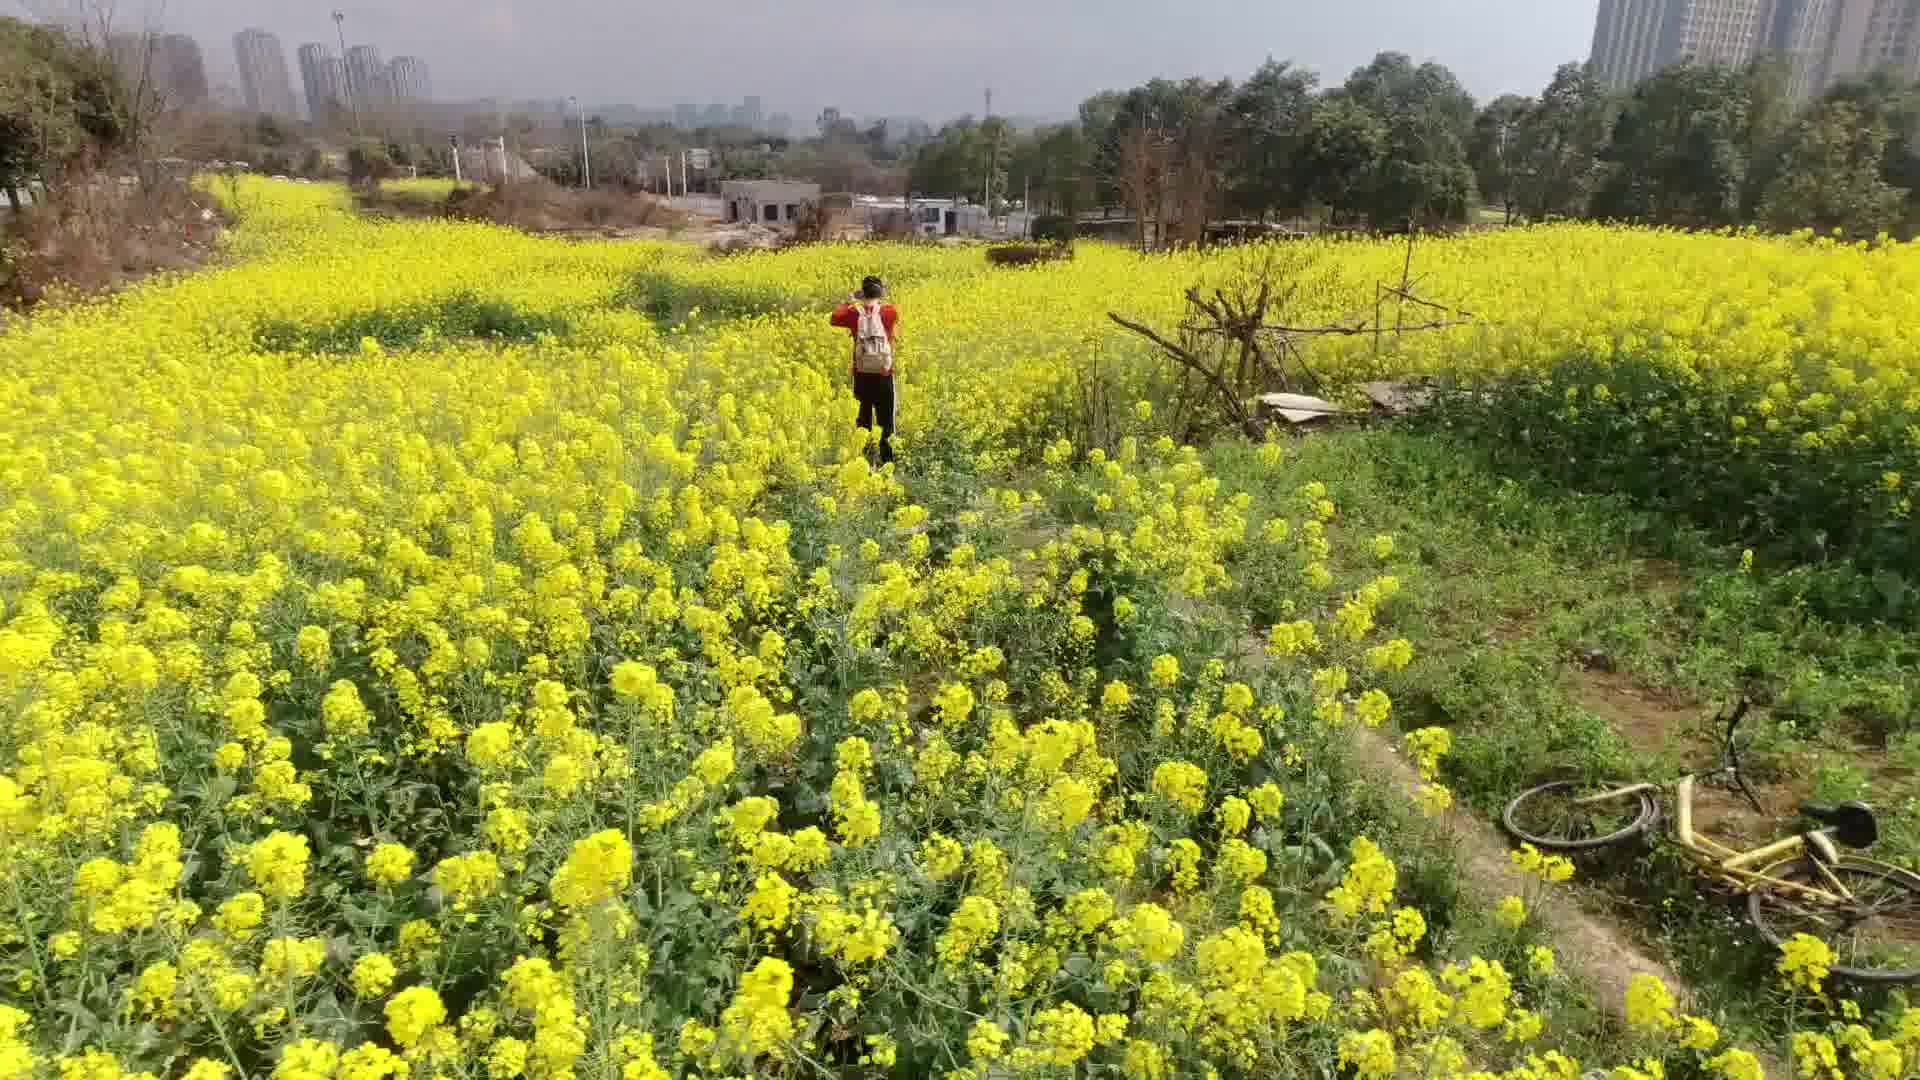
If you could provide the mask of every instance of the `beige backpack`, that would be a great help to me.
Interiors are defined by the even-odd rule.
[[[887,333],[882,314],[882,305],[877,300],[859,305],[859,321],[855,337],[854,368],[857,373],[875,375],[888,375],[892,373],[894,361],[893,343]]]

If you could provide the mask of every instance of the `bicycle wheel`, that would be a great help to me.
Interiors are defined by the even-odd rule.
[[[1600,802],[1583,803],[1578,800],[1623,786],[1575,781],[1558,781],[1534,787],[1512,800],[1503,811],[1502,821],[1512,836],[1541,848],[1563,850],[1591,850],[1625,841],[1649,829],[1657,815],[1657,805],[1651,793],[1644,791]]]
[[[1899,868],[1851,858],[1819,867],[1810,859],[1800,859],[1768,871],[1771,877],[1831,890],[1830,872],[1852,895],[1851,903],[1831,903],[1761,883],[1749,895],[1749,915],[1756,928],[1776,948],[1798,933],[1807,933],[1825,942],[1836,955],[1830,973],[1859,983],[1896,984],[1920,982],[1920,877]]]

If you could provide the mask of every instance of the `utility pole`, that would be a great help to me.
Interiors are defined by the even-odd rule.
[[[589,147],[585,112],[577,97],[570,96],[569,100],[575,107],[579,115],[580,129],[582,141],[582,157],[583,185],[585,189],[591,190],[592,185]]]
[[[983,202],[990,219],[991,215],[991,183],[995,166],[997,162],[997,137],[990,144],[989,157],[983,189]],[[992,120],[992,91],[990,86],[985,89],[985,106],[982,124],[984,129]]]
[[[353,85],[354,81],[352,70],[347,60],[347,49],[344,36],[344,12],[335,9],[332,16],[335,22],[341,51],[341,70],[343,82],[343,88],[346,92],[352,114],[353,132],[356,137],[360,135],[359,100]]]

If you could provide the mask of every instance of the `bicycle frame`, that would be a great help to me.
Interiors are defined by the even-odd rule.
[[[1840,856],[1827,830],[1814,830],[1743,851],[1729,847],[1693,829],[1693,795],[1696,777],[1690,774],[1681,778],[1674,786],[1675,812],[1670,836],[1702,872],[1746,893],[1761,888],[1802,896],[1828,904],[1846,905],[1855,901],[1851,892],[1825,865]],[[1821,857],[1811,860],[1829,887],[1823,888],[1786,880],[1767,872],[1803,854],[1812,846]],[[1588,796],[1577,801],[1584,805],[1633,797],[1649,792],[1657,794],[1663,789],[1658,784],[1640,783]]]

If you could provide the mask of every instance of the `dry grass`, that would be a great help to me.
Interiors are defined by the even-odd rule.
[[[560,187],[544,180],[511,183],[483,189],[457,189],[446,201],[445,210],[451,216],[496,223],[535,232],[552,232],[646,228],[674,228],[685,224],[687,216],[650,195],[603,189],[582,191]]]
[[[374,184],[355,185],[353,198],[362,213],[416,217],[449,217],[497,224],[535,233],[561,234],[590,232],[618,235],[627,230],[680,228],[687,223],[687,216],[651,195],[606,188],[586,191],[561,187],[541,178],[487,187],[459,187],[444,197],[419,191]]]
[[[228,221],[214,200],[190,189],[185,182],[163,179],[149,186],[123,183],[101,172],[56,186],[43,200],[17,213],[0,214],[0,306],[21,310],[52,300],[80,297],[120,288],[150,274],[194,268],[214,257],[218,235]]]
[[[998,245],[987,248],[986,257],[990,263],[997,266],[1028,266],[1056,260],[1069,260],[1073,258],[1073,250],[1070,246],[1050,243],[1016,243]]]

